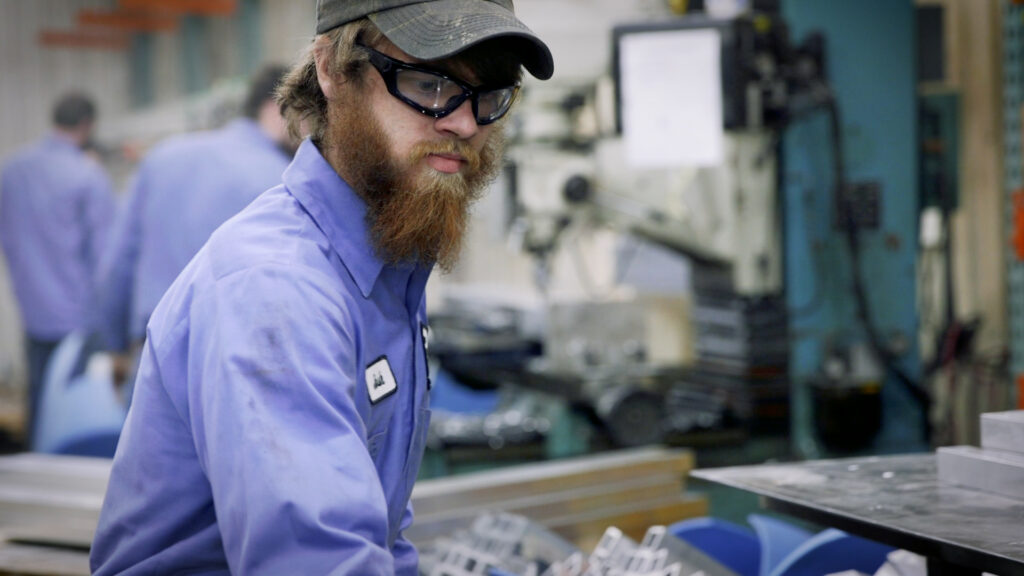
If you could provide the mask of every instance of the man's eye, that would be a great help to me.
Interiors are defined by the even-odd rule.
[[[425,80],[421,80],[415,83],[414,89],[423,94],[436,94],[439,90],[439,81],[426,79]]]
[[[421,96],[435,96],[440,90],[440,86],[442,79],[418,73],[408,73],[400,76],[399,79],[400,88],[402,92],[412,97]]]

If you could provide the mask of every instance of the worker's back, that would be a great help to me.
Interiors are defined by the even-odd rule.
[[[215,230],[264,191],[278,184],[290,158],[277,144],[261,131],[257,122],[239,118],[220,130],[178,136],[158,145],[144,159],[135,178],[132,194],[118,224],[113,250],[106,265],[101,296],[108,326],[112,318],[116,327],[108,335],[109,344],[117,348],[126,348],[128,343],[144,336],[147,320],[168,287]]]
[[[81,152],[77,145],[55,133],[17,153],[3,168],[0,184],[0,236],[26,333],[36,338],[55,341],[82,325],[92,294],[94,271],[114,208],[109,182],[101,166]]]
[[[282,174],[290,159],[249,120],[239,119],[220,131],[196,136],[192,142],[181,143],[161,160],[167,164],[152,166],[151,173],[140,173],[139,178],[147,178],[141,214],[142,222],[132,318],[132,325],[138,335],[160,298],[178,274],[198,251],[217,227],[240,211],[262,192],[280,183]]]

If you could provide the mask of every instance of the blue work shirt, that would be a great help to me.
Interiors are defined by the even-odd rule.
[[[117,451],[91,554],[91,566],[97,576],[112,574],[417,574],[418,555],[401,533],[413,521],[409,499],[421,460],[430,413],[424,343],[426,266],[386,266],[371,248],[365,217],[366,206],[307,139],[283,176],[283,185],[268,191],[219,229],[168,290],[150,319],[132,406]]]
[[[37,340],[58,341],[73,330],[84,326],[88,320],[88,311],[93,299],[97,265],[115,208],[110,181],[99,163],[85,155],[74,142],[58,133],[54,133],[14,155],[4,167],[0,176],[0,238],[25,332]]]
[[[98,295],[96,326],[112,349],[125,350],[132,341],[144,337],[146,323],[163,294],[217,227],[236,214],[264,191],[279,184],[290,159],[278,145],[262,131],[256,122],[247,118],[235,120],[219,130],[194,133],[171,138],[154,148],[143,160],[136,175],[128,202],[118,219],[108,252],[104,255]]]

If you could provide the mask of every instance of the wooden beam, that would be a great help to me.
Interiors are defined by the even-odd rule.
[[[118,4],[121,9],[142,10],[152,12],[181,15],[192,14],[207,16],[225,16],[234,14],[237,8],[237,0],[119,0]]]
[[[129,44],[127,35],[122,33],[99,32],[76,30],[51,30],[41,30],[38,35],[38,41],[40,45],[53,48],[80,48],[114,50],[126,50]]]
[[[125,10],[106,11],[83,9],[78,12],[77,19],[78,26],[93,26],[104,27],[134,32],[163,32],[177,30],[179,20],[171,15]]]

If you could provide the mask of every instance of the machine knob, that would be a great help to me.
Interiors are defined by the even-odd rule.
[[[575,204],[584,202],[590,199],[592,194],[592,188],[589,179],[580,175],[572,175],[565,183],[563,189],[563,197],[565,201],[571,204]]]
[[[610,438],[617,446],[630,447],[659,443],[663,438],[663,426],[665,398],[660,394],[648,390],[644,390],[627,383],[603,391],[594,405],[595,412],[599,420],[604,426]]]

